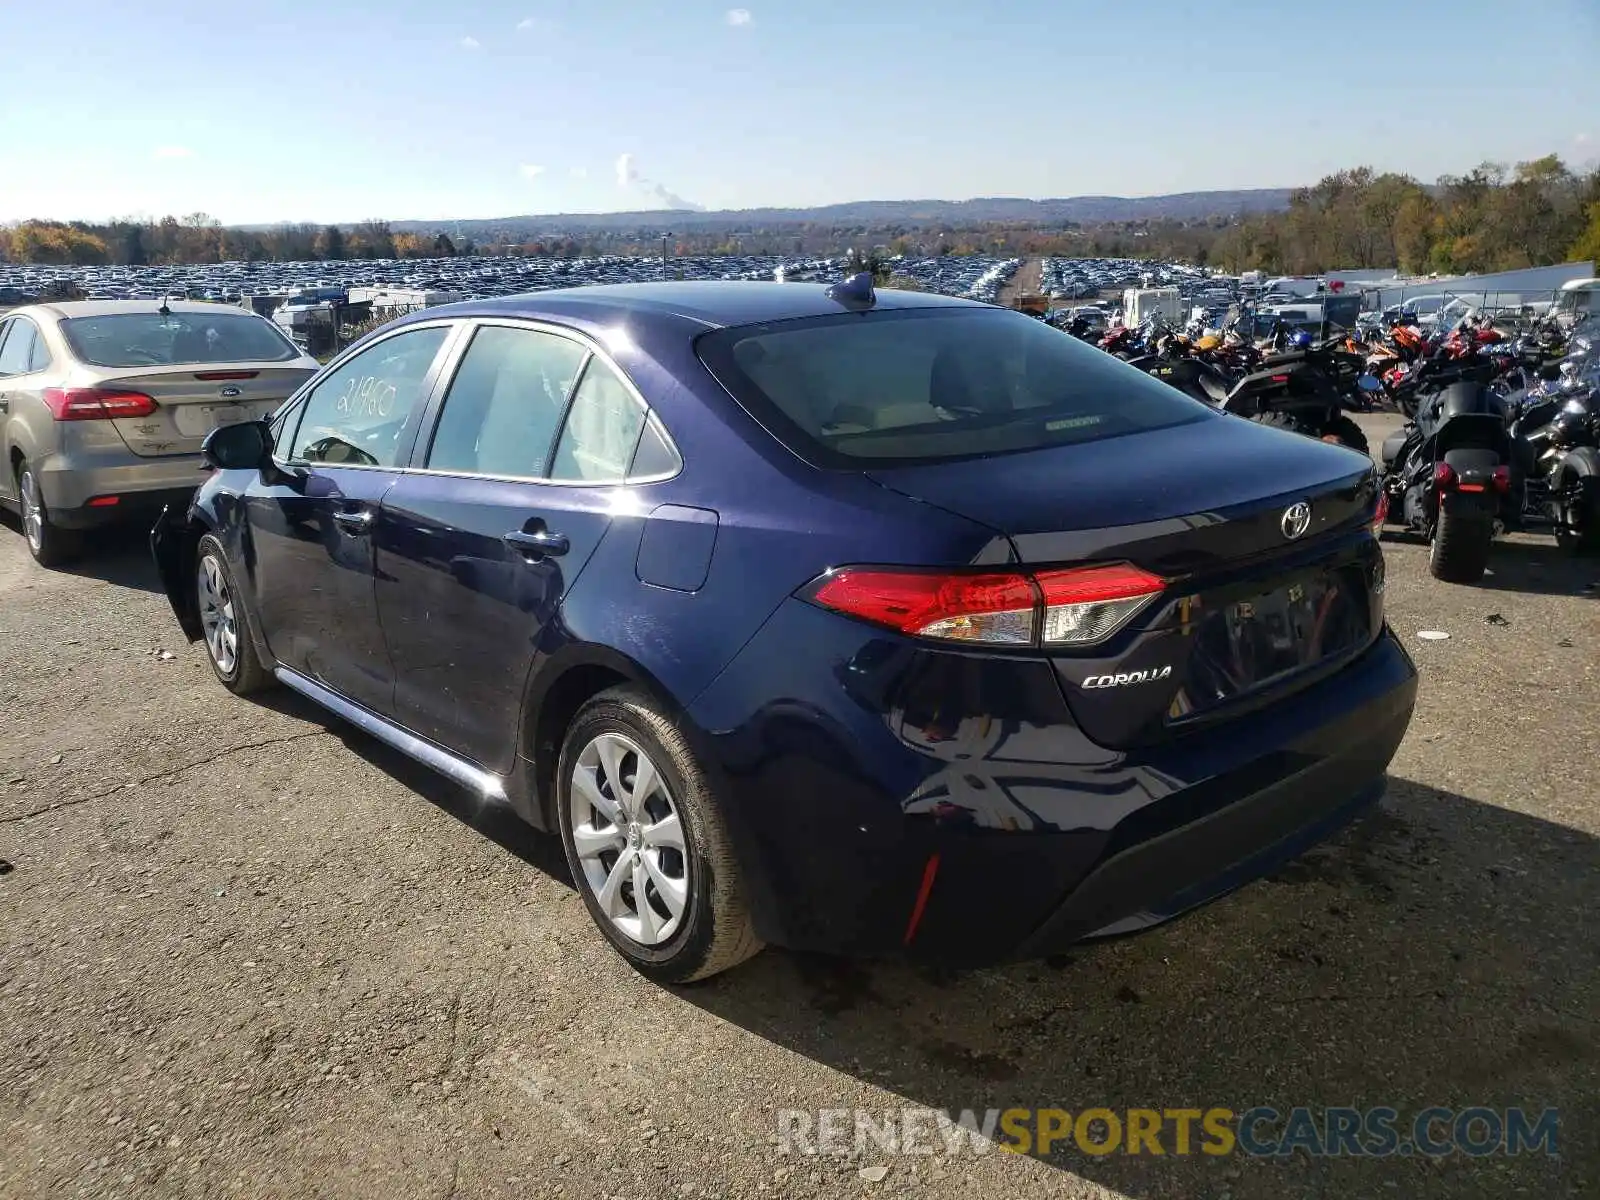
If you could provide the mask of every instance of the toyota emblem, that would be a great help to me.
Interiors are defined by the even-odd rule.
[[[1311,506],[1306,502],[1301,501],[1292,505],[1284,511],[1280,524],[1283,535],[1289,540],[1297,540],[1307,532],[1311,522]]]
[[[218,391],[221,398],[235,398],[241,396],[241,389],[236,386],[225,386]]]

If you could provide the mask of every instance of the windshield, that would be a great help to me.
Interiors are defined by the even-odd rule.
[[[59,325],[75,356],[84,364],[116,368],[212,363],[289,361],[299,356],[299,350],[264,319],[253,315],[223,311],[215,313],[174,313],[165,317],[157,313],[125,313],[64,319]]]
[[[800,457],[822,467],[849,469],[950,460],[1087,442],[1206,419],[1211,410],[1176,390],[1042,322],[1006,310],[962,307],[846,314],[727,329],[705,335],[696,346],[706,366],[757,420]]]

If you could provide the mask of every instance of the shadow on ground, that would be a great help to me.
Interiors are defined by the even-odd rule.
[[[292,690],[280,687],[251,699],[284,714],[324,728],[343,743],[348,750],[518,858],[569,887],[573,886],[559,837],[539,833],[520,818],[506,803],[487,802],[342,720]]]
[[[1457,586],[1473,587],[1484,591],[1561,596],[1583,596],[1600,599],[1600,558],[1575,556],[1559,549],[1552,535],[1542,531],[1534,531],[1527,535],[1529,540],[1497,540],[1491,550],[1488,572],[1478,583]],[[1412,546],[1425,551],[1428,543],[1419,535],[1388,528],[1381,537],[1385,546]]]
[[[56,570],[61,573],[86,578],[100,579],[121,587],[160,594],[163,589],[149,549],[147,528],[141,524],[92,530],[86,534],[81,555]],[[10,511],[0,510],[0,530],[19,539],[23,536],[19,517]]]
[[[900,965],[855,963],[769,951],[743,968],[682,992],[683,998],[778,1045],[931,1108],[1226,1108],[1389,1105],[1409,1117],[1428,1105],[1561,1108],[1561,1157],[1322,1159],[1255,1160],[1176,1155],[1169,1133],[1165,1157],[1090,1157],[1071,1147],[1047,1161],[1132,1196],[1409,1196],[1595,1195],[1600,1186],[1600,1157],[1592,1124],[1600,1063],[1600,943],[1585,924],[1600,898],[1600,846],[1585,834],[1423,785],[1396,781],[1383,808],[1334,842],[1208,909],[1141,937],[1101,943],[1040,963],[941,978]],[[790,1100],[799,1107],[849,1103],[840,1097]]]

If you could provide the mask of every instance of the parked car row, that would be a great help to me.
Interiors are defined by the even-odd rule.
[[[658,281],[666,275],[687,280],[811,281],[838,278],[844,261],[826,257],[739,255],[670,257],[664,265],[660,257],[608,256],[574,259],[464,256],[421,260],[358,260],[291,263],[232,263],[163,266],[63,267],[0,265],[0,308],[30,302],[64,282],[83,290],[86,298],[111,300],[179,298],[238,304],[244,296],[283,296],[359,288],[451,293],[468,298],[484,298],[578,285]],[[991,302],[1019,262],[980,254],[918,258],[901,256],[890,260],[894,273],[917,280],[926,289]]]

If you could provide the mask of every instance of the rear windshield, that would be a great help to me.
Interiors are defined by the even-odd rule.
[[[117,368],[205,363],[269,362],[289,361],[300,353],[269,321],[246,313],[185,313],[163,317],[158,313],[128,313],[68,318],[59,325],[77,359],[88,365]]]
[[[696,347],[709,370],[767,430],[805,460],[822,467],[853,469],[958,459],[1083,443],[1197,421],[1211,415],[1209,408],[1113,357],[1031,317],[1001,309],[955,307],[836,315],[719,330],[701,337]]]

